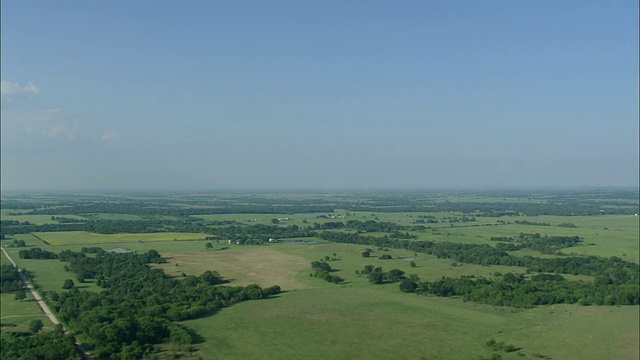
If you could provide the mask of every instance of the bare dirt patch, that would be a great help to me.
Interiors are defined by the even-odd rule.
[[[288,290],[308,288],[309,286],[296,280],[295,277],[298,272],[309,266],[308,260],[298,256],[292,255],[269,249],[246,248],[221,251],[213,251],[190,253],[166,253],[162,255],[167,259],[167,263],[156,266],[162,269],[168,276],[181,276],[183,272],[188,275],[198,275],[208,270],[217,271],[225,278],[231,281],[231,285],[240,285],[257,284],[264,287],[278,285],[284,290]]]

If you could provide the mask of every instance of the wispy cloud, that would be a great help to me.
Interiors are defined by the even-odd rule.
[[[60,138],[70,140],[76,139],[80,125],[77,121],[66,119],[62,116],[59,109],[46,109],[32,112],[16,117],[14,124],[29,134],[44,136],[48,138]]]
[[[3,98],[7,96],[18,94],[30,94],[28,93],[38,94],[40,90],[38,87],[31,83],[26,84],[28,85],[22,86],[17,83],[9,82],[11,81],[2,80],[0,89],[1,95]]]
[[[120,138],[120,134],[114,131],[107,131],[103,133],[101,137],[101,141],[105,143],[116,143],[120,142],[121,136]]]

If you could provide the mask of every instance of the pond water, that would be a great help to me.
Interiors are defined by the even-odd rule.
[[[106,251],[117,253],[127,253],[132,251],[122,248],[114,248]]]

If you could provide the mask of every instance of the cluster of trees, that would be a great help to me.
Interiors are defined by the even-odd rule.
[[[78,351],[75,344],[76,340],[73,336],[65,335],[61,325],[56,326],[54,330],[45,332],[38,333],[38,330],[34,331],[37,327],[37,323],[33,323],[30,327],[32,333],[24,333],[10,332],[0,338],[0,356],[3,360],[32,359],[54,360],[58,359],[79,360],[84,359]],[[40,328],[42,323],[40,320]]]
[[[40,248],[32,248],[30,249],[25,249],[18,252],[19,257],[23,259],[56,259],[59,257],[54,253],[49,251],[43,250]]]
[[[17,269],[10,265],[2,265],[0,273],[0,293],[6,293],[21,290],[24,286],[22,282]]]
[[[524,225],[539,226],[551,226],[549,223],[535,222],[524,220],[517,220],[513,222],[516,224]]]
[[[21,240],[13,239],[11,243],[7,246],[12,247],[17,247],[21,248],[22,247],[26,247],[26,244],[24,240]]]
[[[578,281],[566,281],[563,276],[551,274],[540,274],[534,275],[527,279],[524,274],[507,273],[503,275],[499,275],[492,279],[481,277],[475,278],[474,276],[457,278],[444,277],[439,280],[431,282],[419,280],[417,276],[413,275],[403,280],[399,287],[401,291],[410,293],[427,294],[444,297],[461,296],[464,300],[499,306],[508,306],[520,308],[528,308],[538,305],[560,304],[558,303],[589,305],[640,305],[640,294],[637,284],[626,284],[610,286]]]
[[[334,271],[328,263],[323,261],[313,261],[311,264],[312,271],[313,271],[311,275],[322,279],[328,282],[339,284],[345,280],[337,275],[333,275],[330,273]]]
[[[163,261],[157,251],[151,250],[143,254],[99,252],[92,258],[80,252],[75,253],[69,252],[61,253],[61,258],[69,262],[68,269],[84,277],[99,280],[104,289],[101,293],[80,291],[76,288],[61,293],[51,292],[46,294],[48,301],[57,312],[59,317],[73,330],[83,334],[83,344],[98,358],[105,357],[135,359],[144,357],[155,350],[155,344],[169,342],[178,349],[189,350],[193,339],[190,332],[174,322],[211,315],[220,308],[245,300],[262,299],[281,292],[278,285],[263,289],[257,285],[234,287],[222,285],[226,282],[217,272],[208,271],[199,276],[186,276],[181,279],[167,278],[161,270],[152,268],[147,265]]]
[[[521,233],[517,238],[509,237],[491,237],[490,240],[500,242],[502,242],[495,247],[498,249],[504,251],[513,251],[526,248],[548,254],[559,254],[557,250],[577,246],[583,241],[579,236],[542,236],[538,233],[532,234]],[[503,243],[509,243],[508,245]]]
[[[367,265],[360,271],[356,270],[356,274],[361,275],[367,275],[368,281],[372,284],[379,284],[397,282],[404,280],[406,277],[404,276],[405,272],[401,270],[397,269],[393,269],[387,272],[384,272],[381,267],[375,267],[372,265]]]

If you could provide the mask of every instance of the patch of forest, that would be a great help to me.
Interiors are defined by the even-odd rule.
[[[97,250],[95,257],[89,257],[85,253],[66,250],[59,254],[60,260],[68,262],[67,270],[75,273],[80,282],[92,279],[105,290],[98,292],[80,291],[76,286],[66,292],[59,293],[54,291],[45,294],[47,301],[57,313],[60,319],[74,332],[82,337],[83,344],[96,358],[133,359],[145,358],[157,351],[159,344],[169,343],[177,351],[189,351],[194,340],[194,333],[175,322],[212,315],[221,308],[243,301],[263,299],[281,292],[279,286],[275,285],[269,288],[262,288],[258,285],[238,286],[233,287],[224,285],[226,281],[216,272],[208,271],[199,276],[186,276],[182,278],[167,278],[161,270],[149,268],[148,263],[159,263],[164,261],[157,251],[151,250],[143,254],[129,253],[119,254]]]

